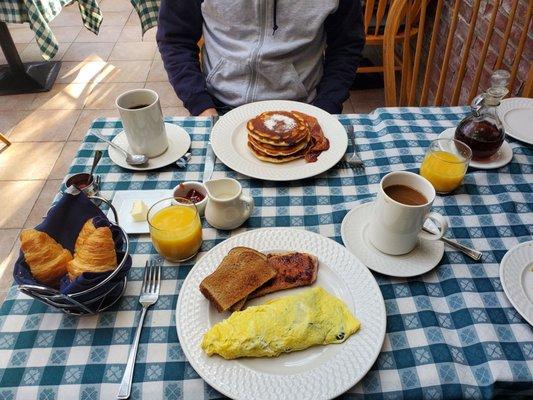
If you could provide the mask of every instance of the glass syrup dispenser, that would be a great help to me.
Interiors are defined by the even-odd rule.
[[[461,121],[455,131],[455,139],[461,141],[466,144],[471,148],[474,160],[481,160],[486,159],[497,153],[504,141],[505,135],[502,123],[498,116],[497,109],[502,99],[508,92],[507,88],[510,76],[509,72],[502,70],[496,70],[491,77],[491,87],[484,93],[474,98],[471,104],[472,113]]]

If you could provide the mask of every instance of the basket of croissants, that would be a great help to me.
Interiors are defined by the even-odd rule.
[[[117,222],[117,215],[111,204],[103,198],[90,198],[81,192],[74,190],[63,194],[59,200],[48,212],[42,223],[33,229],[23,230],[20,235],[21,251],[14,268],[14,279],[20,291],[66,313],[75,315],[94,314],[109,308],[119,300],[125,290],[128,272],[131,267],[132,261],[129,255],[129,243],[127,233],[115,222],[110,221],[92,200],[97,199],[109,205],[113,211]]]

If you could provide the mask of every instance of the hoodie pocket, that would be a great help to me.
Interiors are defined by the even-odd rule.
[[[223,59],[221,57],[211,70],[206,77],[206,83],[209,84],[213,79],[217,72],[221,67],[223,63]]]
[[[250,79],[251,72],[248,66],[232,62],[224,58],[220,58],[206,76],[206,82],[209,92],[219,100],[226,104],[234,106],[243,104]]]
[[[308,96],[308,92],[299,75],[294,65],[290,61],[270,64],[258,64],[256,85],[253,89],[252,101],[276,99],[280,99],[302,101],[306,101]]]

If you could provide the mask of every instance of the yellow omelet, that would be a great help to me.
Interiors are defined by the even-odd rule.
[[[308,289],[297,294],[271,300],[262,305],[250,307],[242,311],[233,313],[229,318],[213,326],[203,337],[201,344],[202,349],[209,355],[218,354],[226,359],[232,359],[242,357],[275,357],[285,352],[291,352],[305,349],[312,346],[343,342],[360,328],[360,323],[352,314],[344,303],[320,287]]]

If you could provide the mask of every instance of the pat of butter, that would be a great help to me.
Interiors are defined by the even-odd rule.
[[[132,209],[130,213],[134,221],[139,222],[146,221],[147,217],[148,209],[145,203],[141,200],[137,200],[135,201],[134,201]]]

